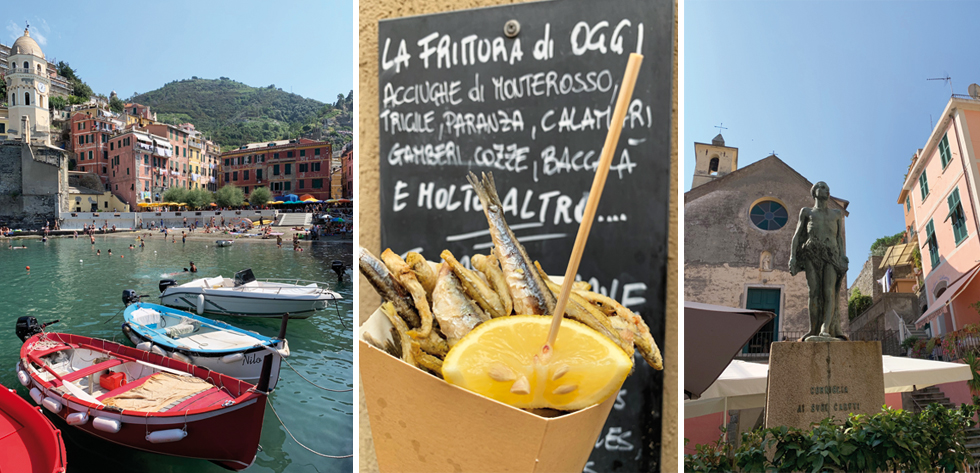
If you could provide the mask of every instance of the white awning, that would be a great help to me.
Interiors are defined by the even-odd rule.
[[[696,400],[684,400],[684,418],[690,418],[734,409],[760,408],[765,406],[768,365],[737,360],[733,360],[718,379]],[[939,384],[970,380],[973,375],[968,365],[960,363],[953,363],[883,355],[882,364],[885,393],[901,393]]]
[[[167,140],[153,137],[153,140],[157,145],[163,148],[168,149],[172,149],[171,145]]]
[[[917,329],[922,327],[936,318],[942,313],[942,309],[964,289],[974,278],[980,270],[980,264],[966,273],[950,286],[930,305],[922,316],[914,322]]]

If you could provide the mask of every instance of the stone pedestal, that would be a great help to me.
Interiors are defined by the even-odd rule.
[[[884,388],[880,342],[776,342],[771,345],[765,419],[765,427],[785,426],[808,429],[812,423],[819,422],[828,417],[833,417],[835,423],[842,423],[850,413],[869,414],[879,413],[884,401]]]

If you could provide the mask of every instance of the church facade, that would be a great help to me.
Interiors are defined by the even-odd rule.
[[[791,244],[797,225],[801,208],[813,206],[812,183],[774,155],[739,169],[737,165],[737,149],[725,145],[723,137],[719,134],[710,144],[697,143],[695,173],[692,189],[685,194],[684,205],[685,232],[684,300],[731,307],[770,310],[778,316],[758,333],[743,349],[744,356],[767,356],[770,342],[799,339],[809,328],[808,289],[805,273],[790,274],[789,261]],[[841,283],[840,309],[841,331],[848,333],[846,278]],[[831,196],[829,207],[841,210],[846,218],[848,202]]]

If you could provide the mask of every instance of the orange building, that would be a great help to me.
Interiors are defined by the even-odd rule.
[[[320,201],[330,199],[331,167],[332,148],[330,143],[305,139],[297,139],[247,144],[238,149],[222,153],[220,157],[220,168],[218,174],[219,187],[229,184],[242,188],[247,198],[256,187],[268,187],[274,196],[293,194],[309,194]]]

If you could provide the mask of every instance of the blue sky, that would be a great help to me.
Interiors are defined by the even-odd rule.
[[[897,201],[911,155],[923,146],[950,97],[950,84],[926,79],[951,76],[954,94],[967,94],[968,85],[980,80],[974,3],[958,2],[877,2],[715,1],[692,0],[685,3],[684,189],[689,191],[694,167],[693,142],[709,142],[720,130],[713,127],[723,123],[726,145],[739,148],[739,167],[775,154],[813,182],[826,180],[833,195],[850,201],[846,232],[849,261],[849,284],[855,279],[875,239],[902,231],[905,217]]]
[[[193,77],[216,79],[223,76],[258,88],[274,84],[285,91],[326,102],[335,102],[339,93],[348,94],[353,87],[354,66],[353,43],[353,1],[318,1],[278,0],[274,2],[244,1],[195,1],[139,2],[123,1],[73,2],[59,1],[5,2],[1,42],[8,46],[24,32],[25,20],[31,24],[31,34],[40,44],[47,58],[68,62],[95,92],[107,95],[114,89],[122,98],[156,89],[169,82]]]

